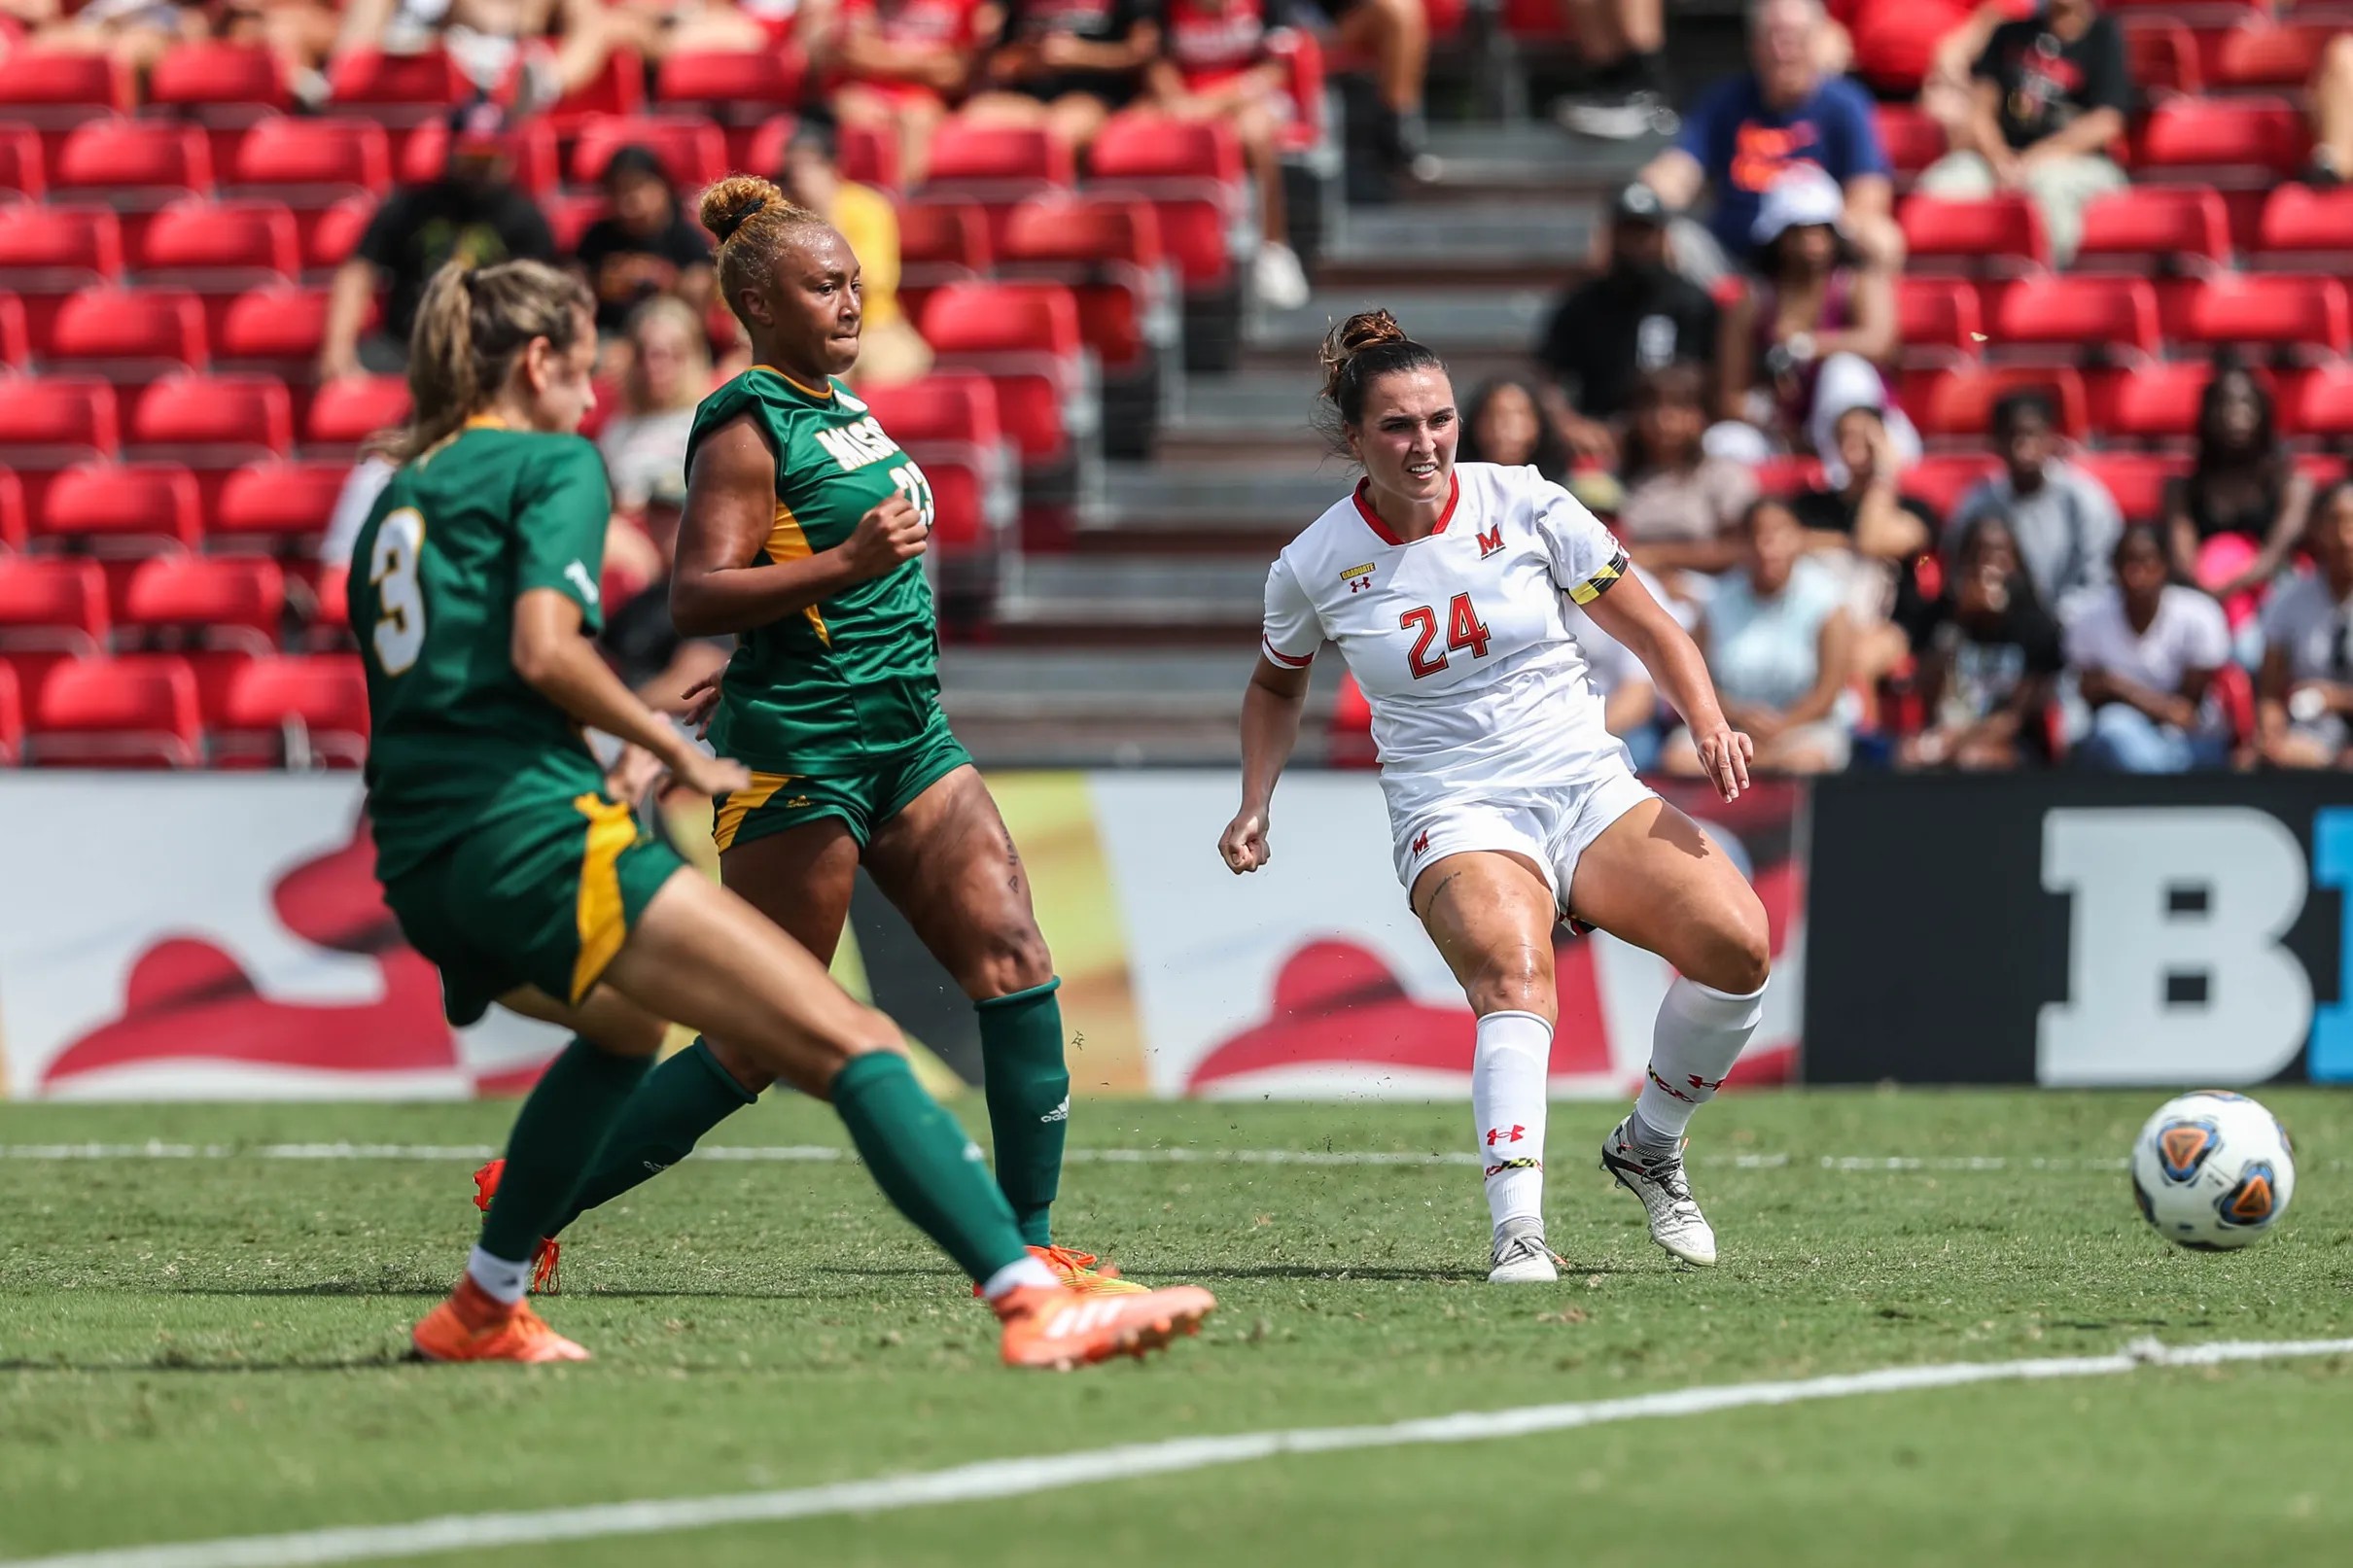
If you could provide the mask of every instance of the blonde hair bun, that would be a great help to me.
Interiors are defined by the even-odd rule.
[[[772,202],[784,207],[790,205],[780,189],[769,181],[754,175],[736,174],[721,179],[704,191],[699,203],[699,219],[702,226],[723,244],[734,236],[743,225]]]

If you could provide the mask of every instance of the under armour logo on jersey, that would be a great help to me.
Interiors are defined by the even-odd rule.
[[[1414,840],[1412,846],[1412,853],[1418,856],[1426,853],[1429,845],[1429,831],[1425,828]]]
[[[1374,571],[1374,564],[1368,563],[1344,570],[1341,575],[1342,580],[1348,583],[1349,591],[1352,594],[1362,589],[1372,586],[1371,575]]]
[[[1066,1094],[1056,1107],[1038,1118],[1041,1125],[1059,1122],[1068,1122],[1070,1114],[1070,1097]]]
[[[1514,1125],[1507,1130],[1502,1128],[1491,1129],[1486,1132],[1486,1142],[1491,1147],[1501,1141],[1517,1142],[1522,1140],[1525,1134],[1524,1125]]]
[[[588,607],[594,608],[599,605],[601,597],[599,586],[583,563],[576,559],[565,568],[564,575],[579,592]]]
[[[1493,530],[1482,530],[1477,533],[1477,541],[1479,546],[1481,559],[1486,559],[1501,551],[1503,547],[1502,525],[1498,522]]]

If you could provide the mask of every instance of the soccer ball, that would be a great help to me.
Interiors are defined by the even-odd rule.
[[[2238,1249],[2266,1235],[2289,1206],[2296,1179],[2290,1135],[2269,1111],[2251,1098],[2225,1091],[2200,1091],[2167,1101],[2143,1125],[2129,1161],[2134,1193],[2141,1214],[2165,1239],[2197,1250]]]

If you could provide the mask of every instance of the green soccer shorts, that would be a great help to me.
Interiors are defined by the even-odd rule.
[[[886,758],[813,764],[810,772],[793,774],[753,772],[751,786],[715,799],[714,841],[719,851],[827,818],[840,818],[862,850],[875,831],[946,775],[973,760],[948,725],[944,714],[935,714],[914,745]]]
[[[560,1002],[578,1006],[592,990],[659,889],[685,864],[670,847],[642,834],[631,808],[587,792],[569,802],[518,814],[485,827],[385,885],[385,896],[408,941],[441,972],[446,1019],[459,1028],[477,1022],[497,999],[527,984]]]

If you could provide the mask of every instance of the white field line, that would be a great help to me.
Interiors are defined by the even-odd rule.
[[[475,1552],[563,1541],[633,1536],[954,1503],[1000,1500],[1094,1483],[1175,1474],[1296,1454],[1468,1443],[1636,1420],[2002,1381],[2030,1381],[2125,1374],[2150,1365],[2175,1367],[2353,1353],[2353,1339],[2270,1342],[2226,1342],[2172,1348],[2145,1340],[2110,1355],[1900,1367],[1799,1380],[1697,1387],[1609,1400],[1529,1406],[1362,1426],[1309,1428],[1170,1440],[1062,1454],[979,1462],[930,1472],[801,1488],[491,1514],[444,1516],[406,1523],[355,1526],[78,1552],[0,1562],[0,1568],[307,1568],[448,1551]]]
[[[483,1162],[501,1152],[491,1145],[352,1143],[201,1144],[149,1141],[136,1143],[0,1144],[0,1158],[41,1161],[237,1160]],[[1350,1167],[1477,1167],[1482,1159],[1471,1152],[1163,1148],[1071,1148],[1065,1155],[1066,1164]],[[2125,1159],[1977,1156],[1925,1157],[1829,1155],[1809,1158],[1785,1153],[1698,1154],[1691,1163],[1702,1167],[1763,1169],[1793,1167],[1846,1171],[2120,1171],[2127,1167]],[[717,1145],[696,1149],[693,1160],[747,1163],[842,1163],[856,1160],[852,1150],[823,1145]],[[2332,1160],[2325,1167],[2335,1169],[2345,1163]]]

